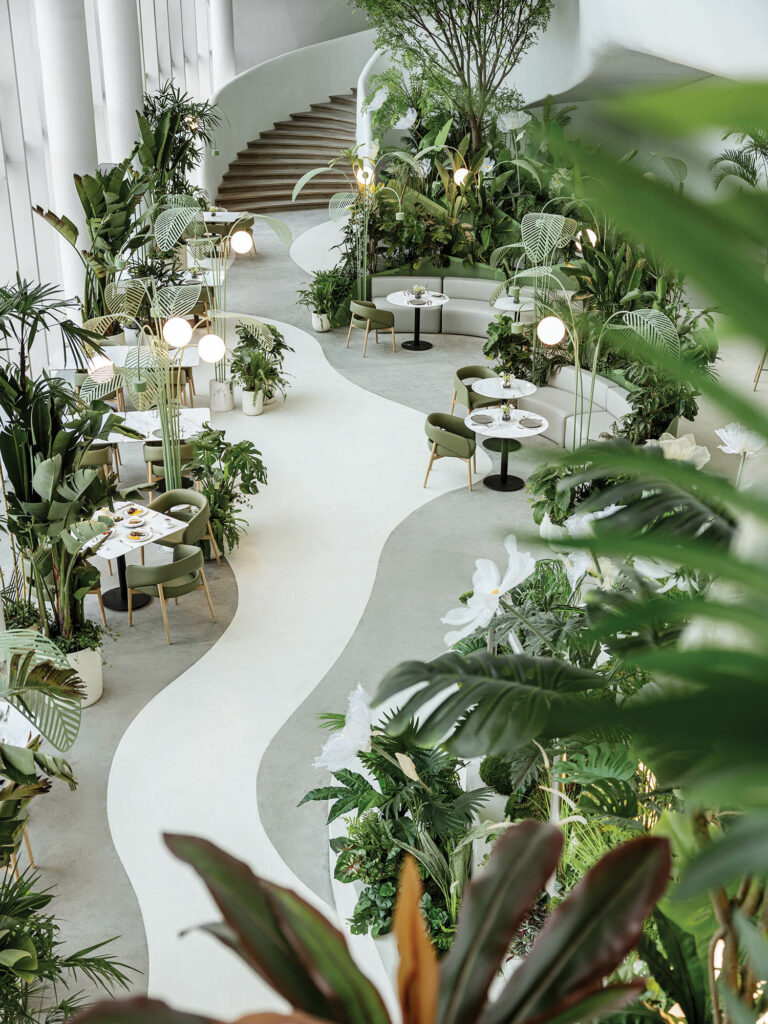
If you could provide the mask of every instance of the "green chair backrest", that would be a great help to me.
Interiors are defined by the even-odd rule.
[[[461,404],[469,408],[472,400],[472,394],[470,386],[463,382],[470,378],[492,378],[497,376],[494,370],[486,365],[467,365],[456,370],[454,380],[454,387],[456,391],[457,401]]]
[[[474,432],[467,427],[461,418],[446,413],[430,413],[427,418],[425,424],[425,432],[430,444],[437,443],[435,454],[439,456],[455,457],[463,459],[468,459],[474,454],[476,447]]]
[[[147,566],[131,564],[126,567],[126,581],[128,586],[134,589],[140,589],[144,587],[151,587],[170,583],[184,576],[198,572],[204,565],[203,553],[199,547],[181,543],[173,549],[173,561],[159,565]]]
[[[107,467],[111,468],[112,464],[112,453],[110,447],[100,447],[92,446],[82,456],[79,464],[80,468],[90,468]]]
[[[164,464],[162,445],[160,441],[151,441],[145,443],[143,447],[143,456],[145,463],[160,465]],[[190,443],[180,443],[179,446],[180,457],[182,464],[189,462],[194,457],[195,451],[195,446]]]
[[[189,516],[183,513],[183,520],[186,524],[183,533],[181,543],[185,545],[195,544],[206,532],[210,512],[208,500],[202,492],[190,488],[186,489],[176,489],[163,493],[150,503],[149,508],[173,517],[175,507],[184,506],[196,510]]]

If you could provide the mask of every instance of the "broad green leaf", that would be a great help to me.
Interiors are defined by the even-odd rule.
[[[739,877],[752,874],[763,875],[768,871],[768,812],[748,814],[735,822],[720,839],[712,842],[696,860],[692,862],[679,884],[676,893],[679,898],[684,899],[706,890],[722,886]]]

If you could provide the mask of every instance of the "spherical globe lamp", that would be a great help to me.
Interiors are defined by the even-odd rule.
[[[460,187],[465,183],[469,175],[469,170],[465,167],[460,167],[455,170],[454,175],[454,180],[456,184]]]
[[[244,230],[240,230],[233,233],[230,240],[231,248],[238,254],[247,254],[251,249],[253,244],[253,240],[250,234]]]
[[[173,348],[181,348],[188,344],[192,336],[192,328],[188,321],[180,317],[171,317],[164,324],[162,330],[163,337],[169,346]]]
[[[355,172],[358,182],[364,186],[371,182],[373,175],[373,169],[360,165]]]
[[[204,362],[212,364],[218,363],[224,356],[226,352],[226,346],[224,341],[220,336],[210,333],[205,335],[199,340],[198,347],[199,356]]]
[[[537,336],[544,345],[552,347],[557,345],[564,339],[566,332],[566,328],[563,322],[559,317],[552,315],[544,318],[540,321],[537,327]]]

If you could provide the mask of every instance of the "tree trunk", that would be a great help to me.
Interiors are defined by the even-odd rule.
[[[474,114],[470,114],[469,118],[471,137],[471,150],[473,154],[476,154],[481,147],[482,143],[481,130],[481,122],[479,117]]]

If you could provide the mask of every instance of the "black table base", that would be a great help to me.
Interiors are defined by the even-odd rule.
[[[165,478],[163,478],[157,481],[152,485],[152,489],[158,493],[165,493],[167,489],[167,482]],[[190,478],[184,478],[183,476],[181,483],[181,489],[191,489],[194,485],[194,481]]]
[[[420,335],[420,322],[421,308],[417,306],[413,308],[415,312],[414,329],[414,337],[402,343],[401,348],[408,351],[426,351],[432,348],[433,344],[421,340]]]
[[[483,447],[488,451],[499,453],[502,449],[502,440],[498,438],[489,438],[483,442]],[[513,439],[507,441],[508,449],[507,447],[508,452],[513,452],[519,450],[521,446],[520,442]]]
[[[116,560],[118,571],[119,586],[103,593],[102,597],[105,606],[113,611],[128,612],[128,592],[126,578],[126,561],[125,556],[118,556]],[[136,610],[148,604],[151,599],[149,595],[137,593],[132,596],[132,609]]]
[[[487,476],[483,480],[484,485],[492,490],[506,492],[518,491],[525,486],[525,481],[518,477],[508,474],[508,456],[511,451],[520,449],[520,442],[514,439],[499,438],[500,444],[501,458],[500,473]]]

